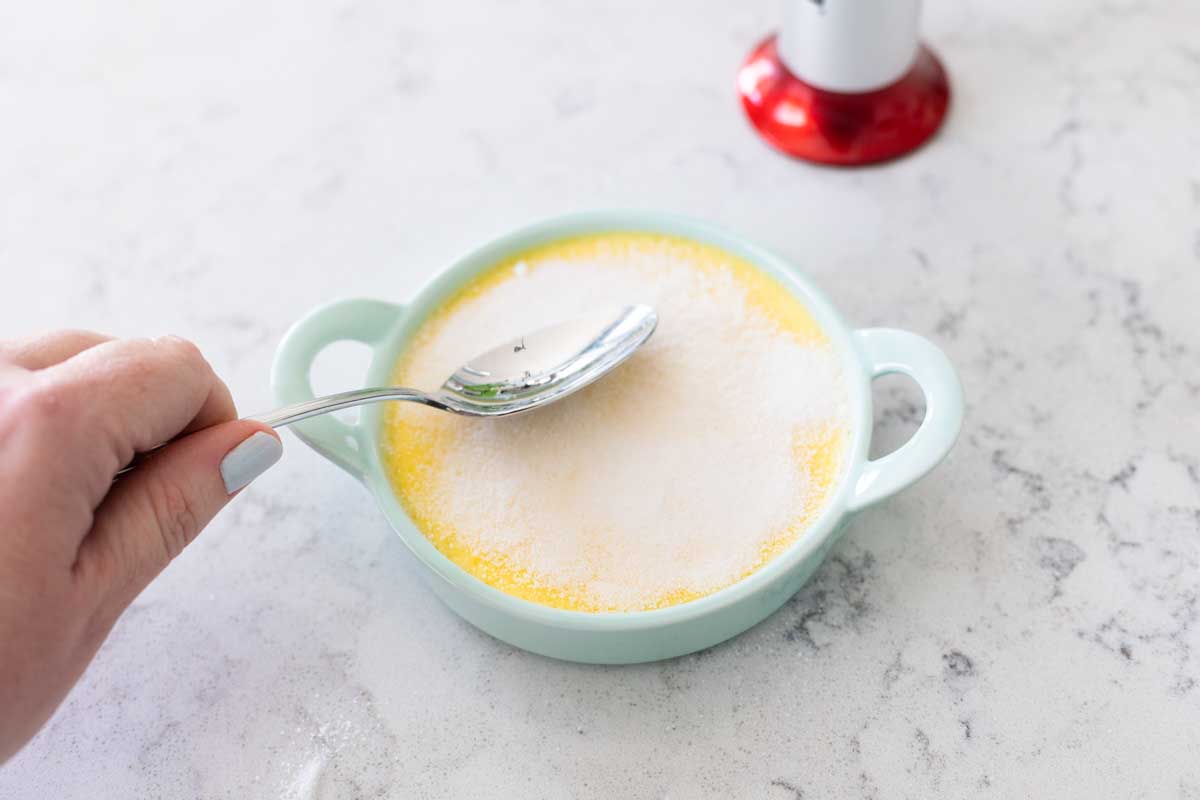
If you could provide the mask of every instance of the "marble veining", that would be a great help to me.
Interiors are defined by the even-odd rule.
[[[679,211],[721,223],[790,256],[824,287],[852,324],[904,327],[936,339],[961,369],[969,406],[963,435],[949,460],[913,489],[856,517],[813,580],[770,619],[733,641],[675,661],[622,668],[560,664],[512,649],[468,627],[438,603],[363,489],[288,436],[284,460],[246,491],[124,616],[86,675],[44,731],[0,772],[0,797],[344,798],[461,796],[868,798],[919,797],[1200,798],[1200,159],[1200,19],[1191,0],[928,1],[922,29],[948,66],[956,93],[946,127],[928,149],[898,163],[849,173],[790,162],[764,147],[740,116],[732,83],[740,58],[777,20],[774,2],[594,3],[535,0],[482,4],[357,0],[281,6],[220,1],[161,9],[122,2],[0,8],[0,337],[69,324],[129,335],[174,332],[197,340],[248,413],[270,407],[267,372],[279,336],[307,308],[339,296],[405,298],[445,262],[480,241],[540,217],[577,209],[631,206]],[[924,401],[910,383],[878,382],[874,454],[900,445],[921,420]],[[351,348],[319,363],[318,386],[351,387],[361,367]]]

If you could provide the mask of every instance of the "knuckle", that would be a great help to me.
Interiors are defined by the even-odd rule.
[[[128,379],[139,381],[144,381],[154,372],[154,366],[152,358],[156,351],[156,345],[152,340],[145,338],[134,338],[125,340],[121,344],[121,351],[116,361],[109,365],[109,369],[114,373],[119,373]]]
[[[51,379],[35,373],[11,385],[0,388],[0,447],[11,441],[17,449],[8,452],[12,454],[59,453],[76,450],[74,457],[68,460],[54,458],[40,462],[42,470],[56,475],[69,474],[81,482],[86,480],[87,471],[81,464],[94,464],[100,449],[95,447],[97,437],[104,435],[82,422],[89,417],[89,404],[71,384]],[[76,451],[82,439],[86,439],[86,447],[82,452]]]
[[[124,340],[124,355],[118,369],[124,380],[132,381],[135,385],[145,388],[152,386],[166,374],[187,376],[189,383],[210,368],[195,343],[174,335],[155,338],[137,338]]]
[[[3,409],[4,417],[36,429],[59,422],[73,411],[73,402],[69,392],[63,387],[47,381],[27,380],[0,390],[0,405]]]
[[[180,554],[183,550],[196,536],[199,530],[199,517],[194,503],[188,493],[173,480],[161,480],[152,482],[149,494],[154,516],[162,542],[162,567]]]
[[[154,344],[162,349],[166,354],[166,358],[171,364],[173,368],[185,370],[190,378],[189,383],[194,382],[197,386],[211,384],[215,378],[215,374],[210,364],[194,342],[174,335],[168,335],[155,340]]]
[[[172,358],[190,366],[207,368],[207,363],[199,348],[194,342],[175,335],[167,335],[155,340],[154,343],[168,352]]]
[[[201,350],[194,342],[175,336],[168,336],[162,338],[172,350],[174,363],[187,370],[191,379],[190,383],[197,390],[202,390],[205,395],[217,394],[229,395],[229,391]]]

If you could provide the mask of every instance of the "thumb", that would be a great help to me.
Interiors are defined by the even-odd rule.
[[[95,512],[92,530],[83,541],[76,562],[76,572],[101,592],[101,606],[112,609],[112,620],[187,546],[238,491],[279,460],[283,446],[275,433],[261,423],[237,420],[204,429],[165,446],[116,483]]]

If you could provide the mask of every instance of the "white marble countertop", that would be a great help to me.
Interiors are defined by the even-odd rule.
[[[771,619],[732,642],[670,662],[616,669],[560,663],[515,650],[471,629],[431,597],[414,562],[361,488],[288,435],[286,459],[241,496],[126,614],[81,682],[38,738],[0,771],[0,798],[719,797],[1200,797],[1200,51],[1200,19],[1192,0],[929,0],[923,27],[954,78],[953,110],[940,137],[918,156],[879,168],[844,172],[791,162],[766,149],[741,117],[731,85],[741,57],[775,22],[775,3],[409,2],[234,3],[7,4],[0,21],[0,337],[71,324],[128,335],[175,332],[198,341],[248,412],[268,406],[267,367],[283,330],[312,305],[344,295],[402,298],[454,255],[514,226],[572,209],[628,206],[680,211],[724,224],[796,259],[856,324],[901,326],[935,338],[961,369],[969,401],[965,432],[950,459],[920,485],[860,516],[812,583]],[[921,400],[900,383],[881,386],[880,439],[895,444],[915,425]],[[363,360],[349,347],[322,363],[322,388],[351,384]]]

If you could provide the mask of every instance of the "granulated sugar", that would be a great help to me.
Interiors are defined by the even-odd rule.
[[[643,303],[656,307],[661,321],[651,341],[615,372],[568,399],[528,414],[493,420],[458,417],[411,404],[394,404],[387,412],[385,452],[390,477],[403,505],[425,535],[448,557],[478,578],[510,594],[557,607],[594,611],[649,609],[684,602],[714,592],[753,572],[792,543],[815,518],[839,477],[847,432],[846,391],[836,355],[803,306],[781,286],[751,265],[715,248],[680,239],[642,234],[606,234],[556,242],[504,262],[469,284],[427,321],[396,367],[395,383],[434,390],[454,367],[493,344],[603,306]]]

